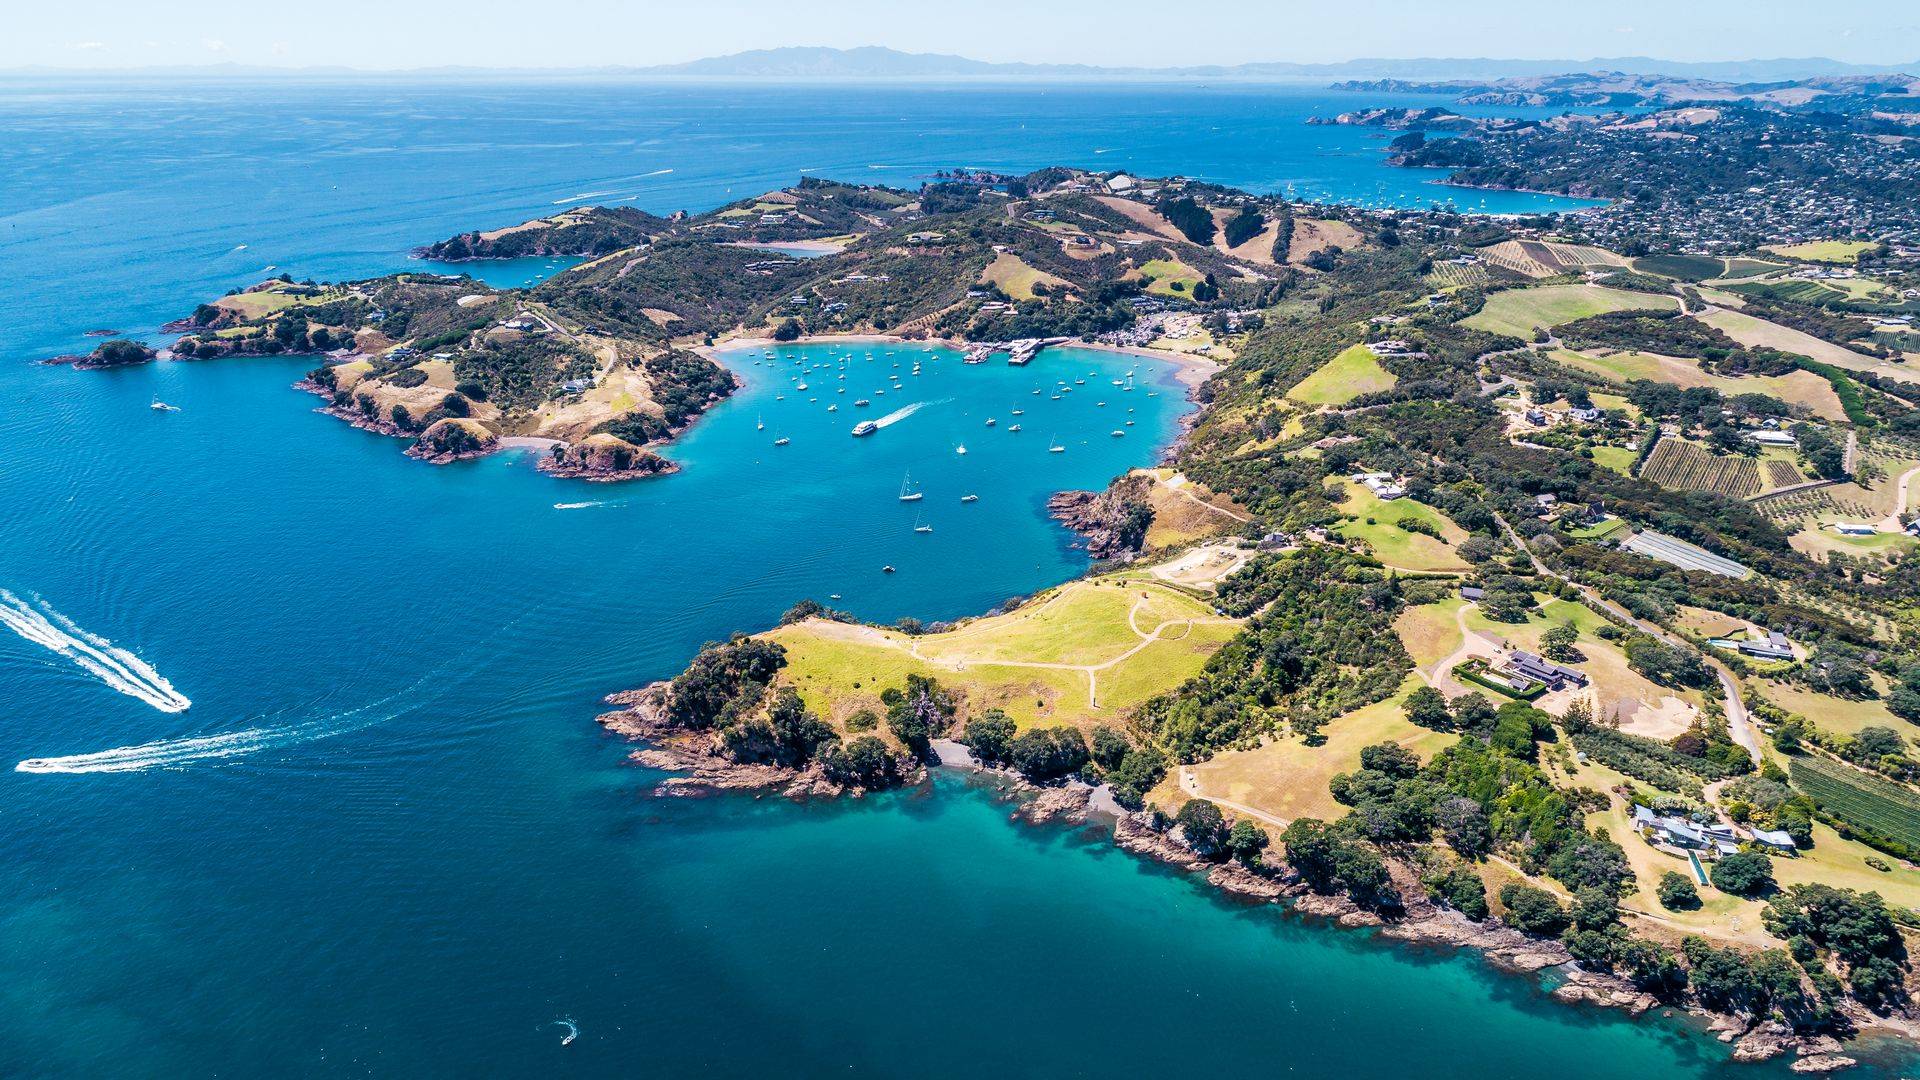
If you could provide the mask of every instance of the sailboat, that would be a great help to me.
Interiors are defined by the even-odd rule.
[[[964,444],[958,444],[955,451],[957,455],[964,455],[968,452]]]
[[[764,430],[765,427],[763,417],[757,417],[756,430]]]
[[[903,482],[897,501],[906,502],[920,501],[925,495],[911,486],[910,473],[903,477]]]
[[[933,527],[922,522],[917,514],[914,528],[914,532],[922,534],[929,534],[933,532]]]
[[[789,445],[791,441],[788,437],[783,436],[778,438],[774,441],[773,445],[777,446],[784,446]]]
[[[1057,442],[1055,438],[1050,435],[1048,453],[1064,453],[1065,447]]]
[[[1008,428],[1009,433],[1016,433],[1022,431],[1022,426],[1019,424],[1014,424]]]

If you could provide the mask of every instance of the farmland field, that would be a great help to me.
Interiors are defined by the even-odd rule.
[[[1669,489],[1709,491],[1733,498],[1744,498],[1764,489],[1759,464],[1754,458],[1717,455],[1696,444],[1672,436],[1658,442],[1642,469],[1640,478]]]
[[[1791,245],[1777,245],[1762,249],[1783,257],[1807,261],[1850,264],[1858,261],[1859,255],[1877,245],[1867,241],[1828,240]]]
[[[1841,820],[1911,846],[1920,847],[1920,796],[1901,786],[1851,767],[1812,756],[1798,756],[1791,761],[1791,783],[1811,796],[1821,808]]]
[[[1674,298],[1614,290],[1598,286],[1582,285],[1553,285],[1506,290],[1489,295],[1481,311],[1463,320],[1463,324],[1472,328],[1524,339],[1530,338],[1536,328],[1548,328],[1611,311],[1645,309],[1673,310],[1678,303]]]
[[[1823,419],[1845,420],[1844,408],[1827,379],[1808,371],[1795,371],[1776,376],[1726,376],[1705,372],[1695,360],[1636,352],[1578,352],[1561,349],[1549,354],[1558,362],[1581,371],[1623,384],[1640,378],[1685,388],[1711,387],[1729,396],[1747,393],[1764,393],[1790,404],[1803,405]]]
[[[1694,282],[1723,276],[1727,271],[1726,261],[1718,257],[1695,255],[1674,254],[1648,256],[1632,260],[1632,268],[1639,272],[1669,277],[1685,281]]]

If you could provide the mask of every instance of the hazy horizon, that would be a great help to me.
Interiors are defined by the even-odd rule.
[[[1031,5],[1005,0],[979,0],[966,11],[905,9],[879,0],[844,0],[810,10],[803,26],[795,25],[790,7],[765,0],[717,0],[697,6],[608,0],[554,0],[539,12],[539,25],[555,32],[530,33],[526,8],[500,0],[423,0],[403,5],[337,0],[324,19],[284,17],[228,0],[188,0],[164,10],[123,0],[81,0],[17,12],[0,47],[0,68],[103,71],[231,64],[267,68],[342,68],[382,73],[441,68],[562,70],[664,65],[754,50],[798,46],[841,48],[876,46],[914,53],[952,54],[987,62],[1157,68],[1254,63],[1337,63],[1361,59],[1464,58],[1538,61],[1642,56],[1681,64],[1819,58],[1860,65],[1904,65],[1920,59],[1920,16],[1910,4],[1878,0],[1847,0],[1818,9],[1779,0],[1700,0],[1691,4],[1621,0],[1578,20],[1563,19],[1531,0],[1487,0],[1442,8],[1410,0],[1351,0],[1331,19],[1324,5],[1292,1],[1218,0],[1183,33],[1165,6],[1136,0]]]

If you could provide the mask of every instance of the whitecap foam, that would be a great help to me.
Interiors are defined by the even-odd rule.
[[[191,701],[172,686],[158,671],[134,653],[114,645],[110,640],[85,631],[45,603],[32,604],[0,588],[0,624],[26,640],[64,656],[114,690],[136,698],[163,712],[180,713],[191,707]]]

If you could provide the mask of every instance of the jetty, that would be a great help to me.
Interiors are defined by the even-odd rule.
[[[1008,363],[1012,366],[1025,366],[1044,348],[1064,344],[1072,340],[1069,336],[1057,337],[1019,339],[1008,342],[969,343],[965,355],[965,362],[971,364],[983,363],[993,352],[1008,352]]]

